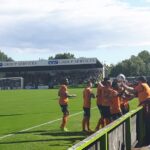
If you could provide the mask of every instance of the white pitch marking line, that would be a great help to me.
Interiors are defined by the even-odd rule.
[[[60,119],[53,120],[42,124],[31,127],[17,132],[18,133],[19,132],[23,132],[31,130],[45,125],[51,124],[58,121],[62,120],[62,118],[58,118]],[[0,137],[0,141],[1,140],[8,137],[16,135],[15,133],[11,134],[8,134]],[[69,118],[80,114],[84,112],[82,111],[79,112],[71,115],[70,114]],[[96,107],[92,107],[94,108],[90,108],[93,109],[98,108]]]

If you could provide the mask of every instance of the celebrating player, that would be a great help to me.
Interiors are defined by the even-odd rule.
[[[104,119],[105,113],[104,115],[105,111],[104,113],[105,107],[105,105],[103,108],[103,99],[104,101],[103,93],[104,95],[103,90],[105,89],[103,89],[106,84],[106,82],[110,79],[108,78],[104,78],[104,81],[98,83],[97,90],[97,96],[96,94],[97,99],[96,104],[97,102],[97,106],[99,110],[101,116],[100,119],[99,119],[95,129],[95,131],[97,131],[101,128],[99,127],[103,128],[104,126]]]
[[[91,132],[92,130],[90,128],[90,114],[91,102],[91,98],[95,98],[95,97],[92,91],[92,82],[90,81],[88,81],[87,85],[84,90],[83,93],[83,104],[84,116],[82,122],[82,128],[83,132]]]
[[[68,107],[68,97],[73,97],[77,96],[75,94],[71,95],[69,95],[67,86],[69,82],[68,83],[68,79],[64,79],[61,81],[61,85],[58,92],[58,96],[61,98],[59,98],[59,102],[62,112],[63,112],[63,116],[61,125],[60,127],[62,131],[68,131],[68,128],[67,130],[66,126],[68,119],[69,114]]]

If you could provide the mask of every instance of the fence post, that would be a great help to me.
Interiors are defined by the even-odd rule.
[[[101,140],[100,145],[100,149],[103,150],[108,150],[108,134],[106,133],[100,138]]]
[[[130,118],[132,117],[130,117],[126,119],[126,150],[131,150],[131,131]]]
[[[139,111],[137,115],[138,115],[137,120],[137,134],[138,144],[140,147],[143,143],[145,136],[145,124],[143,116],[143,109]]]

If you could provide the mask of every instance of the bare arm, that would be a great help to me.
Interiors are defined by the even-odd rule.
[[[67,94],[68,99],[69,98],[76,97],[76,94]]]
[[[136,90],[135,92],[134,88],[130,87],[125,84],[122,84],[122,85],[125,89],[131,93],[136,94]]]
[[[104,86],[101,82],[101,80],[98,84],[100,87],[104,87]]]

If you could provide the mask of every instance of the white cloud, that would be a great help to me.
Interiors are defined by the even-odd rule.
[[[44,58],[46,59],[50,56],[54,56],[52,55],[51,54],[49,49],[41,49],[35,48],[37,49],[31,48],[23,48],[11,47],[11,48],[9,47],[5,48],[7,47],[2,47],[2,49],[5,49],[5,53],[9,55],[7,56],[12,56],[12,58],[14,58],[19,61],[28,60],[38,60],[40,58]]]
[[[98,49],[102,49],[107,48],[105,49],[112,48],[121,47],[119,48],[128,47],[136,47],[149,46],[150,48],[150,40],[148,41],[143,41],[145,42],[141,41],[140,43],[140,40],[137,44],[137,42],[133,43],[135,42],[128,42],[116,43],[112,43],[100,45],[99,44]]]
[[[149,10],[137,10],[135,9],[133,10],[126,5],[126,3],[122,3],[116,0],[62,0],[42,0],[44,1],[38,0],[32,0],[34,1],[26,0],[1,0],[0,11],[1,23],[5,23],[6,20],[7,24],[10,20],[10,23],[22,21],[27,21],[44,19],[53,19],[54,22],[61,21],[72,25],[73,24],[77,26],[79,25],[92,24],[96,24],[94,23],[105,25],[109,27],[116,23],[122,22],[127,24],[128,21],[132,21],[132,22],[141,20],[142,17],[145,22],[145,18],[147,21],[147,18],[149,14]]]
[[[21,54],[25,53],[34,57],[34,53],[41,55],[47,54],[53,51],[57,52],[61,50],[77,50],[77,52],[88,50],[89,52],[94,49],[97,50],[104,48],[108,48],[142,46],[149,46],[150,36],[150,7],[135,7],[131,6],[124,2],[117,0],[31,0],[0,0],[0,44],[5,50],[9,54],[10,50],[17,52]]]

